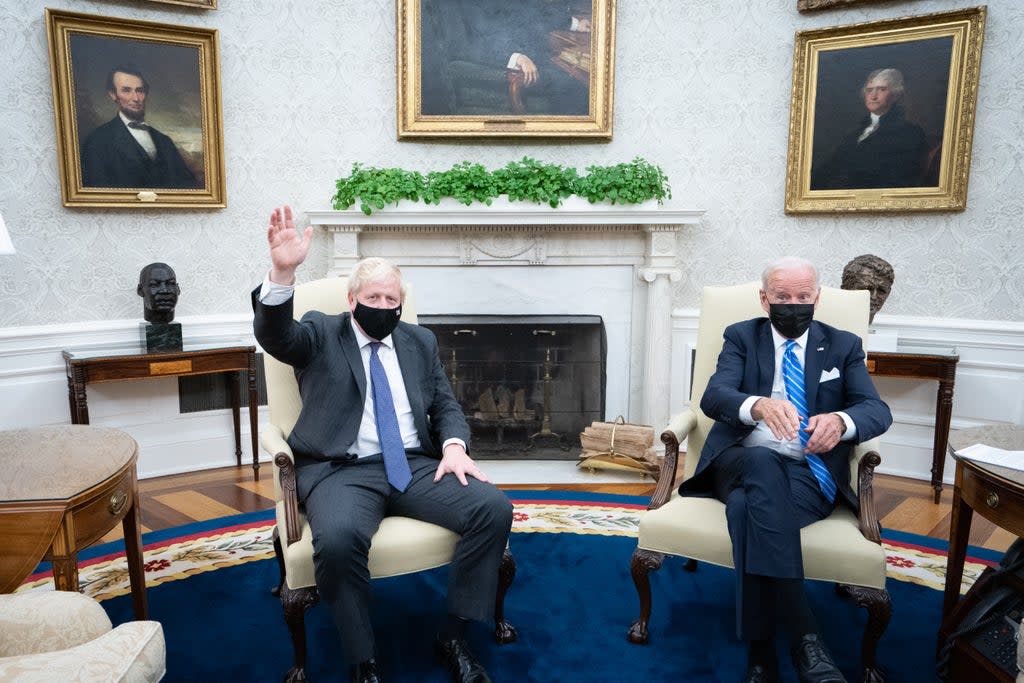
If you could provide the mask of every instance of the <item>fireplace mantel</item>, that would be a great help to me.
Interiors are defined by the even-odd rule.
[[[346,276],[357,261],[368,256],[384,256],[411,272],[417,294],[428,292],[431,306],[417,305],[421,313],[542,313],[592,313],[603,316],[608,326],[608,418],[622,414],[627,420],[662,427],[670,413],[672,283],[681,280],[675,235],[686,226],[699,224],[704,211],[651,201],[636,205],[591,204],[580,197],[570,197],[558,208],[524,202],[494,201],[492,205],[463,205],[447,199],[437,206],[404,201],[366,215],[357,209],[307,212],[311,224],[324,228],[332,242],[328,248],[328,275]],[[572,305],[576,310],[554,310]]]

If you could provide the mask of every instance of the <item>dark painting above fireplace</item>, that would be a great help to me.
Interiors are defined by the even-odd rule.
[[[475,459],[577,459],[580,451],[579,434],[595,420],[604,420],[605,402],[607,341],[601,316],[575,316],[421,315],[418,322],[433,331],[438,339],[441,359],[455,394],[465,412],[472,431],[471,453]]]

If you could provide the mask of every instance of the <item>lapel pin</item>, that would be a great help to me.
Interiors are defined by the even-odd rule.
[[[824,347],[818,347],[816,350],[820,352],[820,351],[824,351]]]

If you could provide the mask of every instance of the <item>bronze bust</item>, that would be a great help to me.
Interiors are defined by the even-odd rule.
[[[144,320],[153,323],[170,323],[174,318],[174,311],[180,292],[174,271],[170,266],[164,263],[156,262],[144,266],[140,272],[137,290],[137,294],[143,298],[144,308]]]
[[[869,322],[873,322],[875,315],[881,308],[890,294],[894,278],[894,269],[888,262],[877,256],[870,254],[865,254],[856,257],[846,264],[842,273],[842,289],[851,290],[868,290],[870,295],[870,315]]]

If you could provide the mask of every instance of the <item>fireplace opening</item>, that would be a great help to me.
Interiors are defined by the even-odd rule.
[[[472,431],[471,453],[475,459],[577,459],[580,451],[579,434],[594,421],[604,419],[605,403],[607,340],[601,316],[560,316],[421,315],[418,322],[433,331],[438,340],[442,364]]]

